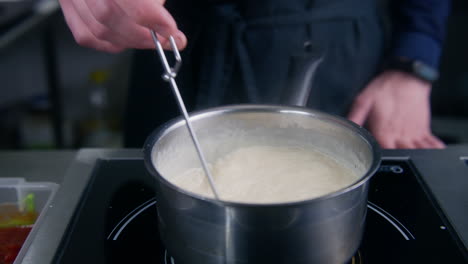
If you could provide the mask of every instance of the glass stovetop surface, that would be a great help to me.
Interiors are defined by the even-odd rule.
[[[154,197],[154,179],[146,172],[143,161],[139,159],[127,160],[99,160],[79,205],[63,239],[55,257],[55,263],[153,263],[158,264],[169,263],[177,264],[177,260],[172,259],[159,238],[157,219],[157,202]],[[370,183],[368,209],[365,232],[360,248],[350,263],[376,264],[399,263],[467,263],[466,251],[441,211],[410,161],[402,160],[384,160],[377,174],[373,176]]]

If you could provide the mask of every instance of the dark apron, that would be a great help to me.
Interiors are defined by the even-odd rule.
[[[182,53],[183,65],[176,79],[189,111],[227,104],[249,103],[276,104],[281,103],[281,95],[288,89],[287,78],[291,55],[302,51],[304,43],[308,42],[321,50],[324,58],[316,73],[307,106],[311,108],[339,115],[346,115],[354,96],[376,75],[384,48],[384,38],[381,11],[378,0],[321,0],[317,1],[293,0],[245,0],[241,1],[211,4],[207,2],[202,5],[197,1],[168,2],[167,5],[180,27],[188,35],[189,45]],[[129,147],[141,147],[144,141],[151,131],[170,119],[179,115],[175,100],[167,84],[161,80],[162,68],[154,51],[135,51],[129,91],[124,133],[124,146]]]

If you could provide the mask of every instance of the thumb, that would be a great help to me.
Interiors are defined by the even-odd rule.
[[[373,101],[371,97],[364,95],[366,94],[360,94],[354,101],[351,107],[351,109],[348,115],[348,119],[352,121],[361,126],[363,125],[369,114],[369,112],[373,104]]]

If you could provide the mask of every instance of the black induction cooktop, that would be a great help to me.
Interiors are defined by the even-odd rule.
[[[172,258],[159,239],[157,219],[157,201],[154,197],[154,179],[146,171],[142,159],[98,160],[92,176],[63,238],[54,259],[54,263],[135,263],[178,264],[177,259]],[[377,174],[371,179],[365,232],[361,246],[349,263],[375,264],[396,263],[468,263],[467,251],[445,217],[410,160],[384,160]]]

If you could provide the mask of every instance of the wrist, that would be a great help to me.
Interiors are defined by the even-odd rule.
[[[403,72],[408,74],[430,84],[434,83],[439,77],[439,73],[437,69],[421,61],[411,59],[403,57],[397,57],[390,59],[387,63],[385,68],[388,70],[393,70]]]

